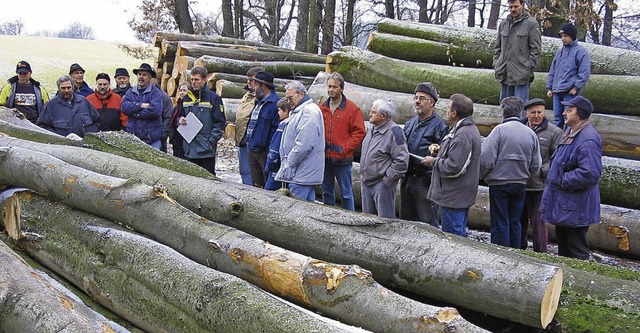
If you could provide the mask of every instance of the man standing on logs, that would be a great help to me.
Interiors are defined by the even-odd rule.
[[[114,93],[110,87],[110,78],[108,74],[104,73],[99,73],[96,77],[96,87],[94,93],[88,96],[87,99],[100,114],[100,131],[119,131],[125,126],[127,117],[121,112],[121,105],[122,99],[119,95]]]
[[[186,159],[202,167],[211,173],[215,175],[215,161],[217,149],[217,144],[223,133],[226,122],[222,100],[219,95],[209,89],[206,84],[208,72],[206,68],[196,66],[191,69],[191,90],[183,99],[182,117],[179,120],[179,125],[183,126],[187,124],[187,114],[193,113],[203,125],[191,142],[183,141],[183,146]]]
[[[589,121],[590,116],[593,111],[593,104],[588,100],[580,95],[567,102],[562,102],[567,108],[563,114],[566,124],[569,128],[563,135],[555,153],[553,154],[541,205],[542,219],[547,222],[555,225],[559,255],[585,260],[589,259],[590,255],[586,236],[590,225],[600,223],[600,200],[599,183],[602,171],[602,142],[599,134]]]
[[[85,71],[79,64],[75,63],[70,66],[69,75],[73,80],[73,85],[75,93],[86,97],[90,95],[94,92],[84,80]]]
[[[263,188],[266,182],[267,176],[264,171],[265,165],[270,143],[278,127],[279,121],[277,102],[281,99],[275,92],[274,78],[271,73],[264,71],[259,71],[252,80],[254,85],[256,100],[247,125],[245,136],[248,152],[248,159],[252,182],[255,187]]]
[[[274,180],[288,183],[291,193],[303,200],[315,201],[315,187],[323,182],[324,168],[324,153],[325,145],[324,124],[321,110],[307,93],[306,89],[300,81],[292,81],[286,85],[286,98],[291,108],[288,124],[282,134],[280,149],[281,166],[276,175]]]
[[[449,99],[447,113],[447,123],[453,127],[442,141],[442,146],[433,143],[431,150],[439,152],[437,157],[427,156],[422,160],[422,164],[433,169],[432,182],[426,197],[440,207],[442,228],[443,231],[466,237],[467,221],[470,207],[475,203],[478,188],[479,170],[479,159],[481,151],[481,137],[472,117],[473,113],[473,100],[461,94],[454,94]]]
[[[404,127],[404,133],[407,142],[408,152],[412,154],[409,160],[408,170],[401,183],[401,196],[400,219],[425,222],[437,228],[439,227],[436,204],[426,198],[431,184],[432,169],[421,163],[423,158],[430,155],[429,148],[432,144],[440,144],[448,129],[447,125],[444,120],[434,112],[438,96],[437,90],[431,82],[418,83],[414,91],[414,110],[417,115],[408,121]]]
[[[133,134],[154,148],[160,150],[162,133],[163,129],[162,116],[163,107],[162,94],[158,88],[151,84],[151,78],[157,76],[155,71],[148,63],[143,63],[139,68],[132,70],[137,77],[138,82],[137,86],[128,90],[122,100],[122,110],[128,118],[126,131]]]
[[[15,108],[19,111],[24,114],[29,121],[35,124],[45,104],[49,101],[49,97],[47,91],[41,86],[39,82],[31,78],[32,72],[29,62],[24,61],[19,61],[16,67],[16,75],[8,79],[8,84],[3,87],[0,93],[0,106],[4,106],[8,108]]]
[[[538,139],[535,133],[519,120],[523,110],[523,101],[517,97],[507,97],[500,102],[503,110],[503,123],[493,129],[482,146],[480,161],[480,178],[485,180],[489,187],[491,231],[491,243],[519,249],[521,245],[521,224],[520,220],[525,200],[527,181],[531,175],[539,173],[542,164],[541,159]]]
[[[130,77],[129,73],[126,68],[117,68],[114,75],[114,78],[116,82],[116,86],[113,90],[114,92],[124,98],[124,94],[131,88],[130,81]]]
[[[87,132],[98,132],[100,123],[100,116],[98,112],[84,96],[75,93],[72,84],[72,79],[66,75],[62,75],[56,82],[58,89],[58,95],[49,101],[45,106],[37,121],[37,125],[43,128],[63,136],[74,134],[82,138]]]
[[[367,132],[362,145],[362,153],[360,166],[361,180],[362,212],[372,214],[376,214],[381,217],[395,218],[395,197],[398,181],[407,170],[408,166],[409,155],[403,130],[391,119],[396,111],[394,106],[381,98],[372,103],[369,121],[373,124],[373,128]]]
[[[493,64],[497,81],[501,84],[500,100],[510,96],[515,96],[525,101],[529,100],[529,87],[534,78],[534,70],[537,66],[538,60],[541,54],[541,35],[539,24],[524,8],[525,0],[507,0],[510,12],[506,19],[502,21],[499,27],[494,51]]]
[[[320,105],[324,121],[325,139],[325,162],[324,177],[322,185],[324,204],[335,206],[335,182],[339,185],[341,197],[341,208],[355,211],[351,171],[354,151],[362,141],[366,133],[363,114],[355,103],[347,99],[343,93],[345,82],[341,74],[335,72],[328,75],[327,82],[327,91],[329,98]]]
[[[535,98],[527,102],[524,106],[526,117],[522,122],[534,131],[538,138],[539,142],[542,161],[542,166],[540,172],[532,174],[527,183],[525,203],[521,219],[522,234],[521,241],[521,248],[526,249],[528,245],[527,238],[528,225],[531,223],[533,227],[533,248],[535,252],[547,253],[548,235],[546,224],[542,220],[539,209],[547,173],[548,173],[550,160],[562,136],[562,130],[553,124],[544,116],[545,106],[545,101],[539,98]]]
[[[246,92],[240,101],[237,112],[236,113],[235,142],[238,147],[238,152],[239,170],[243,184],[248,185],[252,185],[250,168],[248,158],[248,149],[245,135],[248,123],[251,116],[251,112],[255,105],[255,83],[253,80],[257,73],[264,70],[262,67],[253,67],[248,70],[246,74],[247,78],[247,84],[244,88]]]

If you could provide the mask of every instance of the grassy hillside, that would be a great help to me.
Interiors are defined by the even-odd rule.
[[[91,88],[95,88],[95,78],[98,73],[105,72],[112,76],[118,67],[126,67],[132,76],[132,84],[136,81],[131,70],[138,67],[143,62],[147,62],[153,65],[152,58],[144,61],[131,57],[121,51],[115,43],[87,40],[23,36],[0,36],[0,87],[4,86],[7,79],[15,75],[16,64],[21,60],[25,60],[30,63],[33,73],[32,77],[42,83],[51,95],[58,91],[55,82],[60,75],[68,74],[71,63],[78,63],[86,70],[85,79]],[[112,86],[116,85],[112,77]]]

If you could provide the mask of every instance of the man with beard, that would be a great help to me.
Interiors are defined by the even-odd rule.
[[[85,97],[90,95],[94,92],[84,80],[84,75],[85,71],[79,64],[75,63],[70,66],[69,75],[73,79],[73,84],[74,92],[81,95]]]
[[[257,73],[264,70],[262,67],[253,67],[248,70],[246,74],[247,78],[247,85],[243,88],[246,92],[240,101],[236,115],[235,142],[238,147],[238,152],[239,170],[243,184],[248,185],[252,185],[250,168],[248,158],[248,149],[245,135],[248,123],[256,100],[255,89],[255,83],[253,80]]]
[[[58,95],[49,102],[45,106],[37,121],[37,125],[43,128],[63,136],[74,134],[83,137],[88,132],[98,132],[100,121],[100,115],[86,98],[75,93],[69,76],[63,75],[56,81],[58,89]]]
[[[437,212],[437,207],[427,196],[431,182],[432,169],[422,164],[422,158],[430,155],[429,148],[432,144],[439,144],[447,132],[447,126],[444,120],[435,113],[435,105],[438,99],[437,90],[431,82],[424,82],[417,85],[414,92],[414,110],[417,115],[408,121],[404,127],[404,133],[406,138],[408,151],[412,155],[409,160],[408,170],[401,183],[401,195],[400,218],[408,220],[425,222],[435,227],[439,227]]]
[[[113,92],[123,97],[126,92],[131,88],[130,81],[130,76],[128,71],[124,68],[117,68],[115,72],[114,79],[116,82],[116,86]]]
[[[96,77],[96,87],[95,92],[86,98],[100,114],[101,119],[100,124],[100,131],[119,131],[126,126],[126,117],[121,110],[121,104],[122,98],[111,90],[110,85],[110,78],[108,74],[104,73],[99,73]]]
[[[151,79],[157,75],[155,71],[148,63],[143,63],[139,68],[132,70],[137,77],[138,81],[137,86],[129,89],[123,98],[122,103],[122,110],[128,118],[126,131],[133,134],[154,148],[160,150],[161,146],[161,139],[163,132],[162,114],[163,108],[162,94],[158,88],[151,84]]]
[[[8,84],[4,86],[0,94],[0,106],[4,106],[8,108],[15,108],[19,111],[24,114],[27,119],[35,124],[45,104],[49,101],[49,97],[47,91],[41,86],[39,82],[31,78],[32,72],[29,62],[21,61],[16,66],[16,75],[8,80]]]

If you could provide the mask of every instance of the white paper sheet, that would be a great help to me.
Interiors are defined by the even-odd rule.
[[[187,123],[186,125],[182,125],[178,126],[177,130],[189,144],[195,137],[202,128],[204,126],[201,122],[194,114],[190,112],[186,117]]]

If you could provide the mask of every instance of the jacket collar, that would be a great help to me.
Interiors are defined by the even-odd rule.
[[[544,116],[541,124],[537,126],[532,128],[529,126],[529,122],[527,118],[523,118],[521,121],[522,123],[528,127],[529,127],[535,132],[541,131],[544,130],[548,127],[548,119],[545,117]]]
[[[10,84],[17,84],[18,80],[18,76],[17,75],[8,79],[7,82]],[[40,83],[32,78],[29,79],[29,80],[34,86],[39,87],[40,85]]]
[[[261,100],[258,101],[256,98],[256,103],[265,103],[270,102],[277,103],[277,102],[280,98],[275,91],[276,90],[271,90],[271,93],[267,96]]]
[[[150,82],[141,94],[145,94],[151,92],[154,87]],[[139,86],[137,85],[136,84],[135,89],[131,89],[133,92],[134,93],[139,95],[140,94],[139,90]]]
[[[346,97],[343,93],[342,95],[342,98],[340,103],[338,107],[338,109],[346,109]],[[322,104],[328,108],[330,107],[330,103],[331,99],[330,98],[326,98],[328,99]]]
[[[102,100],[107,99],[113,94],[113,91],[110,87],[109,89],[105,95],[104,96],[99,94],[96,89],[95,91],[94,89],[94,93],[98,99]]]
[[[298,104],[299,105],[296,105],[292,111],[293,112],[297,112],[301,109],[303,105],[309,103],[309,102],[313,102],[311,98],[308,94],[305,94],[305,95]]]
[[[560,143],[558,144],[571,144],[577,135],[586,127],[590,124],[590,123],[589,119],[585,119],[579,123],[578,124],[574,129],[571,128],[566,131],[562,137]]]

